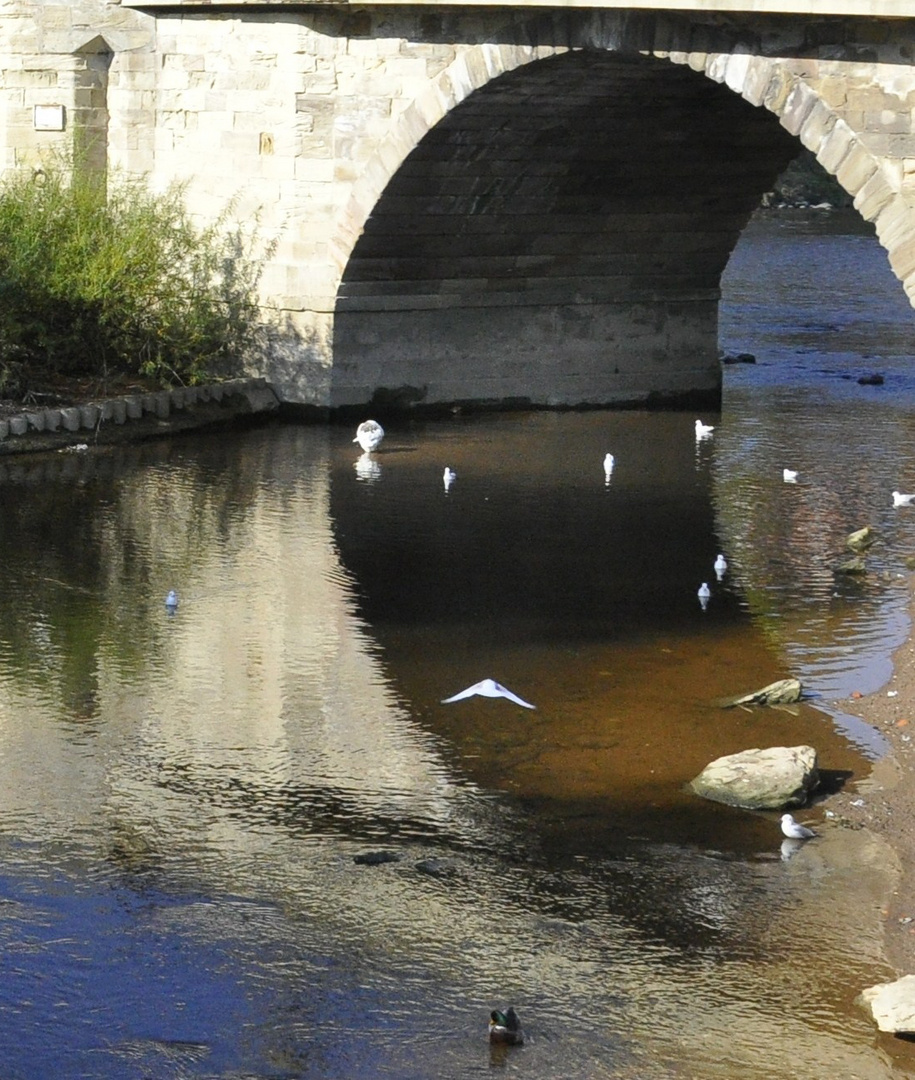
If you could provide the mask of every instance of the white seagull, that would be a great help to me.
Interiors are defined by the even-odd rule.
[[[174,590],[170,590],[167,595],[165,601],[166,608],[170,611],[175,611],[178,606],[178,598],[177,594]]]
[[[703,610],[705,610],[709,601],[711,594],[708,584],[703,582],[700,587],[697,594],[698,598]]]
[[[529,709],[535,709],[535,706],[525,701],[491,678],[487,678],[444,700],[440,703],[450,703],[477,695],[494,698],[503,697],[519,705]]]
[[[813,838],[817,835],[814,831],[796,821],[791,814],[785,813],[780,817],[781,830],[786,838],[801,840]]]
[[[695,422],[695,435],[697,440],[705,438],[711,435],[714,430],[714,426],[705,424],[700,420],[698,418]]]
[[[903,494],[898,491],[892,491],[893,502],[893,506],[896,507],[912,505],[913,501],[915,501],[915,494]]]
[[[377,450],[383,439],[385,434],[383,427],[377,422],[371,419],[359,424],[353,442],[358,442],[364,452],[371,452]]]
[[[443,480],[445,491],[447,492],[457,476],[456,472],[449,467],[444,467]]]
[[[716,573],[718,580],[721,581],[728,567],[727,561],[723,555],[719,553],[716,559],[713,567]]]
[[[784,468],[783,471],[783,481],[786,483],[796,483],[797,479],[797,471]]]
[[[609,483],[615,464],[615,460],[612,453],[607,453],[604,458],[603,465],[606,483]]]

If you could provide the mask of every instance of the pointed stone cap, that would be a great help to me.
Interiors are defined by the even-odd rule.
[[[880,1031],[906,1035],[915,1034],[915,975],[907,975],[893,982],[874,985],[862,991],[857,1000],[871,1015]]]

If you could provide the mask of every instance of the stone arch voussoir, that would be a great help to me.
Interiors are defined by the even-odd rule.
[[[513,44],[482,43],[459,55],[399,116],[387,138],[353,188],[330,248],[339,280],[366,221],[391,178],[420,140],[453,108],[492,79],[527,64],[576,49],[594,49],[644,55],[684,65],[724,85],[755,106],[765,108],[810,151],[849,194],[862,217],[873,223],[894,271],[915,305],[915,207],[891,182],[880,159],[870,151],[858,133],[783,59],[756,55],[748,45],[717,30],[705,38],[685,29],[683,23],[643,14],[602,11],[570,24],[560,16],[535,18],[517,26]]]
[[[500,44],[484,43],[470,49],[457,58],[431,82],[428,88],[405,109],[353,188],[330,248],[339,279],[367,219],[388,183],[407,156],[433,127],[470,94],[498,76],[529,63],[568,51],[567,46],[540,46],[533,44]]]
[[[878,156],[869,150],[859,134],[802,78],[777,59],[758,57],[748,52],[716,53],[704,56],[681,52],[666,52],[672,62],[686,64],[727,86],[754,105],[766,108],[778,117],[780,123],[815,155],[824,170],[831,174],[852,198],[854,207],[864,219],[874,224],[879,241],[888,253],[889,262],[911,302],[915,305],[915,205],[891,184]]]

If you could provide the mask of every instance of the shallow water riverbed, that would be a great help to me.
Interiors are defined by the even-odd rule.
[[[878,735],[833,704],[853,690],[872,691],[889,675],[889,654],[907,632],[903,558],[915,551],[915,514],[892,509],[890,490],[915,490],[910,312],[873,239],[785,216],[753,225],[732,260],[721,342],[757,353],[758,364],[727,368],[725,403],[712,437],[696,446],[692,414],[515,414],[392,426],[380,453],[361,461],[349,430],[286,426],[8,466],[0,477],[0,627],[0,932],[6,964],[0,987],[0,1051],[4,1080],[81,1077],[469,1077],[498,1067],[533,1078],[893,1078],[915,1075],[912,1048],[881,1039],[853,1001],[860,987],[893,976],[882,956],[878,906],[896,878],[891,853],[866,832],[840,828],[811,808],[821,838],[783,859],[776,815],[740,812],[693,798],[684,785],[710,758],[752,745],[812,743],[835,779],[855,786],[884,748]],[[796,711],[721,710],[716,699],[797,673],[812,695]],[[869,522],[881,532],[865,581],[833,575],[847,532]],[[524,1048],[492,1056],[485,1034],[490,1008],[514,1003],[529,1035]],[[442,699],[489,675],[537,706],[534,711],[480,696],[445,706]],[[830,290],[793,280],[802,248],[809,264],[831,267]],[[385,848],[398,861],[361,866],[353,856]],[[885,371],[884,387],[859,387],[861,370]],[[718,551],[730,562],[721,583],[711,568]],[[702,580],[713,589],[707,611],[695,597]],[[175,615],[163,606],[170,587],[181,596]],[[601,465],[608,450],[617,460],[608,484]],[[446,464],[458,473],[447,493],[440,477]],[[782,483],[784,466],[798,469],[798,484]]]

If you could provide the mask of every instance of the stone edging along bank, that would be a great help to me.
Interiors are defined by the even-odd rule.
[[[245,416],[279,409],[279,401],[264,378],[249,378],[211,384],[119,396],[67,407],[28,409],[0,420],[0,456],[138,440],[224,423]]]

